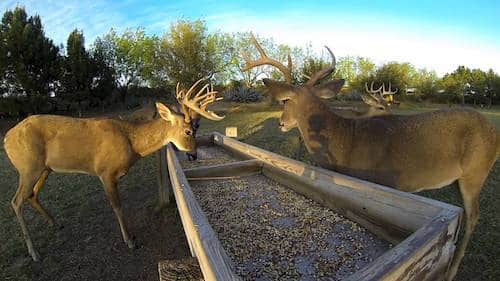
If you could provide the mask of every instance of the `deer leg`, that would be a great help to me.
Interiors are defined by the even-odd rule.
[[[111,205],[119,223],[122,235],[124,241],[130,249],[135,248],[135,242],[130,238],[124,218],[121,206],[121,203],[117,188],[117,179],[106,178],[105,179],[101,179],[104,185],[105,192],[109,201],[110,201]]]
[[[464,255],[467,246],[474,229],[478,222],[480,213],[479,204],[479,195],[482,187],[485,180],[484,176],[473,176],[470,178],[460,178],[458,181],[464,205],[466,216],[466,222],[464,234],[460,243],[456,251],[449,271],[447,280],[453,280],[458,270],[461,261]]]
[[[48,223],[51,227],[54,223],[54,221],[52,217],[44,208],[40,203],[37,196],[44,184],[50,172],[49,170],[44,170],[35,185],[32,196],[28,198],[30,202],[32,207],[37,210]]]
[[[25,221],[22,213],[23,209],[23,205],[30,196],[32,196],[33,191],[33,187],[37,181],[36,177],[32,177],[21,174],[20,173],[18,190],[12,199],[11,204],[21,228],[23,235],[25,241],[28,249],[28,252],[31,256],[34,261],[39,261],[40,257],[34,247]]]

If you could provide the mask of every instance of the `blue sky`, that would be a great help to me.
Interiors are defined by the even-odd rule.
[[[266,37],[272,37],[278,42],[302,47],[310,42],[318,53],[324,44],[330,46],[338,56],[352,55],[369,57],[379,64],[389,61],[409,62],[417,66],[435,70],[440,74],[453,71],[459,64],[486,70],[491,68],[500,73],[500,1],[430,1],[426,0],[414,1],[269,1],[256,0],[234,1],[193,0],[159,1],[144,0],[100,1],[82,0],[78,1],[66,0],[27,1],[19,0],[0,0],[0,13],[17,5],[24,6],[30,15],[36,13],[40,15],[47,35],[57,43],[64,43],[69,33],[75,28],[82,29],[89,44],[98,36],[104,34],[112,27],[120,31],[126,28],[144,27],[149,34],[163,34],[173,22],[179,19],[204,19],[211,31],[252,31]]]

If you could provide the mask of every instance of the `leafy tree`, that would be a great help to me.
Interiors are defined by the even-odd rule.
[[[77,102],[79,106],[79,110],[82,110],[81,102],[90,100],[90,93],[93,81],[92,64],[90,57],[84,46],[85,42],[84,36],[82,32],[75,29],[69,36],[67,41],[66,52],[67,54],[64,61],[64,72],[62,76],[63,97],[70,102]]]
[[[91,63],[92,83],[91,87],[94,103],[102,103],[105,99],[110,97],[113,91],[116,87],[114,75],[115,74],[114,69],[110,66],[108,57],[105,48],[99,43],[98,39],[95,43],[91,52]]]
[[[342,57],[338,59],[336,67],[336,75],[334,76],[340,77],[346,80],[348,85],[349,85],[356,80],[357,76],[357,63],[355,58],[354,57],[346,56],[347,57]]]
[[[418,94],[425,98],[435,97],[437,93],[438,90],[437,85],[438,79],[437,75],[435,71],[429,71],[426,69],[420,69],[417,73],[415,80],[414,85],[418,92]]]
[[[122,35],[118,35],[112,28],[103,38],[96,39],[95,48],[99,49],[101,56],[105,61],[108,67],[112,68],[114,72],[114,79],[116,84],[120,91],[122,102],[125,102],[126,96],[129,89],[142,84],[146,84],[147,80],[153,78],[151,73],[154,69],[154,56],[157,44],[157,38],[147,36],[143,28],[139,28],[135,30],[127,29]]]
[[[219,36],[211,36],[207,31],[205,23],[201,20],[193,21],[180,20],[170,26],[170,30],[160,40],[156,54],[152,81],[154,85],[164,87],[170,84],[178,81],[183,83],[189,85],[202,78],[210,78],[214,75],[222,70],[221,65],[222,57],[218,47],[225,44],[224,39]]]
[[[0,56],[1,60],[0,67],[1,72],[0,77],[2,90],[12,96],[25,97],[30,101],[32,108],[26,109],[33,112],[40,112],[56,89],[57,79],[59,75],[60,63],[59,48],[55,46],[51,40],[45,37],[43,28],[39,15],[28,17],[23,7],[18,7],[13,10],[15,11],[7,10],[3,16],[0,26],[0,33],[2,39],[0,43]]]

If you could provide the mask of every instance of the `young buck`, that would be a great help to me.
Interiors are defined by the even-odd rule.
[[[345,118],[365,118],[377,116],[393,114],[391,112],[390,106],[384,97],[384,95],[396,94],[397,90],[393,92],[391,88],[391,84],[389,82],[389,92],[385,88],[385,83],[376,90],[373,89],[373,81],[369,90],[366,82],[365,84],[366,94],[361,94],[362,101],[369,107],[363,110],[355,108],[337,107],[331,108],[335,113]]]
[[[11,203],[22,230],[29,253],[35,262],[40,259],[32,243],[22,212],[23,204],[28,200],[35,209],[52,225],[53,219],[38,201],[38,195],[50,172],[83,173],[98,176],[103,184],[105,192],[111,204],[118,221],[124,241],[130,248],[134,248],[134,241],[130,238],[123,215],[117,187],[118,181],[138,159],[152,153],[172,141],[178,148],[185,151],[194,151],[196,146],[188,108],[211,120],[220,120],[224,118],[206,110],[207,105],[217,100],[216,92],[209,90],[208,85],[204,86],[196,95],[192,96],[194,89],[201,81],[197,81],[182,98],[183,114],[179,114],[157,101],[156,106],[160,118],[142,122],[135,122],[115,119],[95,118],[84,119],[50,115],[34,115],[27,118],[8,131],[4,140],[5,150],[10,160],[19,173],[19,184],[18,189]]]
[[[450,281],[455,276],[469,240],[479,218],[479,195],[488,174],[500,154],[500,135],[497,128],[476,111],[463,109],[443,110],[407,116],[391,115],[357,119],[343,118],[330,109],[321,99],[331,96],[340,91],[345,80],[332,80],[315,87],[316,82],[334,72],[335,68],[335,59],[331,52],[333,60],[332,65],[323,69],[314,75],[305,85],[294,86],[289,83],[263,79],[272,96],[284,104],[283,112],[280,119],[280,129],[285,132],[297,127],[302,135],[307,149],[313,158],[320,166],[363,179],[409,192],[440,188],[457,181],[463,199],[466,215],[466,222],[464,236],[456,252],[447,277]],[[248,67],[258,64],[254,63]]]
[[[184,101],[186,94],[193,91],[193,89],[185,90],[187,89],[182,89],[179,82],[176,87],[176,96],[177,103],[171,106],[174,111],[178,113],[182,114],[186,111],[189,116],[194,137],[196,137],[196,133],[200,126],[200,122],[202,115],[195,111],[184,105]],[[118,118],[122,120],[133,121],[147,121],[156,118],[156,110],[154,106],[148,103],[144,105],[140,108],[130,113],[123,115],[119,115]],[[194,151],[185,152],[189,160],[196,160],[197,156],[196,150]],[[212,87],[209,91],[215,92]],[[190,88],[196,87],[197,83]],[[218,101],[223,98],[217,98]]]

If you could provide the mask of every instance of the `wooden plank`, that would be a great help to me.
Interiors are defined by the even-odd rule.
[[[192,178],[219,177],[244,176],[254,175],[260,173],[262,169],[262,162],[256,159],[251,159],[253,160],[249,160],[213,165],[209,166],[205,166],[187,169],[184,170],[185,175],[189,180]]]
[[[281,183],[297,192],[350,219],[357,222],[372,233],[393,244],[397,244],[406,238],[411,233],[404,229],[391,225],[386,224],[375,220],[369,216],[365,216],[361,213],[352,211],[351,196],[358,196],[348,188],[340,187],[336,189],[330,188],[331,184],[323,181],[315,181],[309,180],[284,171],[273,166],[265,164],[263,168],[263,174],[268,177],[276,181]],[[364,197],[359,200],[371,200]]]
[[[170,198],[172,194],[172,187],[171,189],[166,156],[167,158],[167,153],[166,146],[164,146],[156,153],[158,161],[158,166],[159,168],[157,181],[158,183],[158,202],[155,208],[155,213],[159,212],[162,209],[167,206],[170,202]]]
[[[213,141],[213,134],[207,134],[205,135],[197,136],[196,139],[196,145],[199,146],[209,146],[214,144]]]
[[[170,177],[179,213],[183,222],[183,225],[187,238],[198,261],[205,280],[241,280],[234,272],[233,265],[226,253],[204,214],[201,208],[197,202],[176,156],[173,147],[169,143],[167,151],[167,158],[169,169]]]
[[[447,209],[457,212],[461,212],[461,208],[437,201],[412,194],[403,192],[377,184],[361,180],[317,167],[313,167],[308,165],[256,147],[226,137],[218,133],[214,133],[214,143],[234,151],[253,157],[262,161],[266,167],[272,167],[287,173],[281,176],[283,180],[287,177],[293,177],[300,182],[314,183],[323,188],[317,192],[331,195],[330,200],[340,200],[338,208],[343,209],[346,216],[353,219],[365,218],[366,222],[358,221],[362,225],[369,227],[369,224],[365,225],[367,221],[389,227],[394,230],[400,230],[409,233],[413,233],[443,210]],[[358,215],[349,217],[350,213]],[[305,196],[311,195],[306,191]],[[311,199],[318,200],[317,196]]]
[[[167,260],[163,260],[158,262],[158,266],[159,276],[160,281],[189,281],[198,280],[202,281],[203,279],[201,271],[198,262],[196,258],[184,258],[186,259]]]
[[[455,250],[456,235],[460,222],[460,214],[449,210],[444,210],[424,226],[399,245],[385,253],[373,262],[347,278],[346,281],[372,280],[444,280]]]

